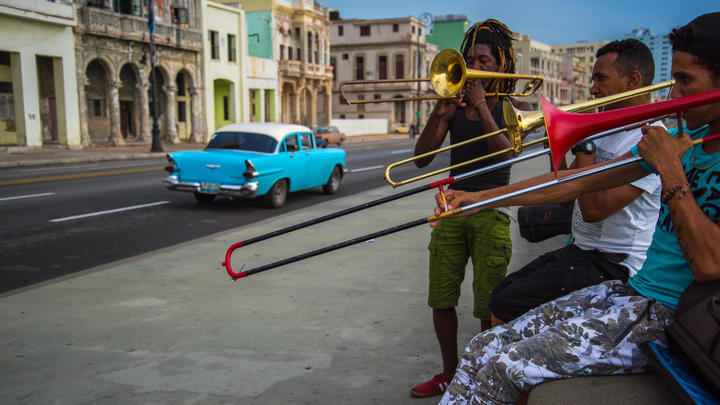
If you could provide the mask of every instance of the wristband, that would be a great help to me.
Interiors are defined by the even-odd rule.
[[[689,188],[689,183],[685,182],[685,183],[680,184],[666,190],[663,190],[661,197],[661,202],[667,205],[669,201],[673,199],[676,193],[680,192],[679,196],[681,196],[687,192]]]

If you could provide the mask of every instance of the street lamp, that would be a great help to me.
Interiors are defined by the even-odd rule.
[[[152,87],[153,91],[152,97],[153,109],[152,113],[153,119],[152,132],[152,141],[151,152],[163,152],[162,144],[161,143],[157,115],[157,85],[155,63],[157,58],[155,49],[154,36],[154,1],[148,1],[148,23],[150,40],[149,45],[151,72]]]

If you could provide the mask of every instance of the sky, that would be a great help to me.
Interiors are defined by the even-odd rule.
[[[514,31],[530,35],[532,39],[551,45],[572,43],[583,40],[592,41],[621,39],[635,28],[648,28],[655,34],[669,33],[671,29],[684,25],[701,14],[720,11],[720,0],[546,0],[401,0],[318,0],[323,6],[338,10],[342,19],[375,19],[419,16],[424,13],[440,16],[451,14],[465,14],[470,24],[490,18],[495,18],[506,24]]]

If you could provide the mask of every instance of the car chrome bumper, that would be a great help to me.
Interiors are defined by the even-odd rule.
[[[171,175],[163,179],[163,183],[169,190],[178,191],[195,192],[209,194],[222,195],[231,197],[254,198],[257,196],[258,184],[257,182],[247,182],[242,185],[226,185],[220,184],[217,192],[212,193],[203,190],[200,182],[184,182],[179,180],[177,176]]]

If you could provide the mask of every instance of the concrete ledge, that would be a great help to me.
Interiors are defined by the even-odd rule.
[[[612,403],[616,405],[682,405],[680,399],[671,391],[658,375],[652,374],[644,375],[589,377],[581,377],[554,381],[540,384],[531,391],[527,405],[596,405]]]

